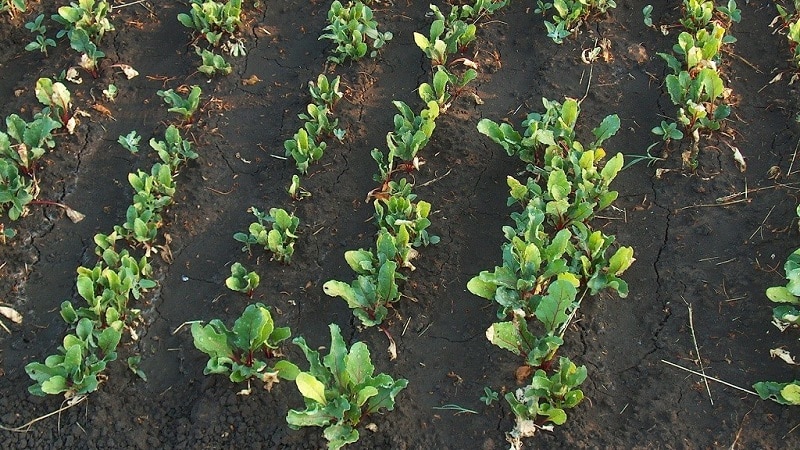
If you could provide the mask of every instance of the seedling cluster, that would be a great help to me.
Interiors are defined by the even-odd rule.
[[[413,183],[401,175],[419,170],[424,161],[418,154],[428,143],[436,126],[436,119],[445,112],[467,83],[477,77],[476,69],[469,68],[462,74],[455,74],[448,69],[450,58],[459,52],[463,52],[475,38],[476,25],[466,23],[463,19],[477,19],[497,10],[502,4],[478,0],[474,6],[453,6],[448,16],[444,15],[436,5],[429,5],[434,17],[427,37],[419,33],[414,34],[415,43],[430,60],[434,71],[431,83],[422,83],[417,90],[425,107],[418,114],[402,100],[393,102],[399,113],[394,116],[394,130],[386,135],[387,153],[375,148],[371,154],[379,169],[373,179],[381,184],[369,193],[368,200],[372,200],[375,210],[374,216],[378,229],[375,248],[345,251],[345,259],[357,278],[350,283],[331,279],[322,286],[326,294],[344,299],[364,327],[379,326],[390,341],[389,351],[392,359],[396,358],[396,345],[384,322],[389,314],[389,310],[402,296],[399,284],[408,278],[404,272],[416,270],[412,260],[418,256],[418,248],[439,242],[439,237],[429,234],[431,204],[417,198],[413,191]]]
[[[33,395],[63,394],[68,398],[93,392],[106,377],[104,372],[108,363],[117,359],[116,349],[126,329],[134,340],[138,338],[135,329],[140,311],[130,305],[135,300],[140,300],[145,292],[157,287],[149,259],[163,224],[161,213],[172,203],[176,188],[175,178],[180,167],[197,156],[189,142],[184,140],[176,128],[172,125],[165,133],[166,141],[151,140],[151,145],[162,161],[153,165],[149,173],[140,170],[129,174],[128,179],[134,193],[131,205],[127,208],[126,221],[107,235],[99,233],[94,236],[95,250],[98,260],[94,267],[78,267],[76,284],[77,292],[87,306],[77,306],[67,299],[61,305],[61,316],[71,329],[56,354],[47,357],[43,363],[33,362],[25,366],[26,372],[36,383],[28,388]],[[142,248],[143,256],[133,256]],[[130,247],[118,250],[118,246],[125,244]],[[157,247],[163,250],[166,244]]]
[[[555,0],[551,3],[540,0],[538,0],[535,12],[546,16],[550,10],[553,10],[552,21],[545,20],[544,22],[547,32],[547,36],[557,44],[563,43],[564,39],[572,34],[576,33],[581,25],[587,23],[592,17],[605,14],[610,9],[616,8],[616,4],[614,0]]]
[[[678,107],[677,122],[662,121],[660,126],[653,128],[652,132],[661,137],[665,147],[672,141],[679,141],[686,135],[691,136],[691,147],[681,155],[686,168],[695,169],[700,148],[701,134],[719,130],[731,112],[729,101],[731,93],[721,74],[721,52],[725,46],[735,42],[735,38],[727,33],[731,23],[739,22],[741,15],[734,0],[729,1],[727,7],[715,7],[712,0],[683,0],[683,16],[680,23],[684,30],[680,33],[671,53],[658,53],[672,72],[665,79],[667,92],[674,105]],[[678,131],[678,124],[683,129]]]
[[[42,110],[34,115],[30,123],[16,114],[11,114],[5,119],[6,131],[0,131],[0,212],[5,213],[12,222],[27,214],[29,204],[51,204],[64,208],[73,221],[80,221],[81,215],[65,206],[53,202],[36,200],[40,192],[38,182],[39,161],[45,154],[56,146],[54,132],[65,127],[72,119],[72,109],[71,94],[64,84],[40,77],[35,88],[36,97],[44,106]],[[14,237],[17,233],[13,228],[2,225],[0,235],[0,242],[5,243],[7,239]]]
[[[334,0],[327,14],[329,25],[324,29],[325,33],[319,39],[327,39],[332,41],[336,46],[328,60],[339,65],[349,59],[356,61],[366,56],[369,51],[369,57],[375,57],[380,49],[393,37],[392,32],[382,32],[377,29],[378,23],[374,19],[372,10],[359,0],[348,2],[347,6],[343,6],[339,0]]]
[[[273,259],[285,264],[290,263],[294,250],[294,245],[297,238],[297,229],[301,220],[293,214],[279,208],[271,208],[268,215],[252,206],[249,210],[258,220],[250,224],[247,234],[239,232],[233,235],[234,239],[245,244],[242,250],[251,253],[253,245],[259,245],[273,254]],[[271,229],[266,228],[271,223]]]
[[[197,35],[193,43],[202,39],[211,49],[202,48],[195,44],[195,52],[200,57],[201,61],[198,71],[212,77],[218,74],[226,75],[231,73],[233,67],[219,54],[214,52],[214,49],[223,48],[232,56],[244,55],[246,51],[241,40],[236,38],[236,33],[242,24],[242,0],[229,0],[225,2],[220,2],[212,0],[191,0],[190,12],[178,14],[177,19],[185,27],[194,31]]]
[[[509,440],[519,446],[522,438],[530,436],[548,424],[562,425],[566,419],[565,409],[576,406],[584,396],[577,387],[586,377],[586,367],[577,367],[566,357],[559,358],[557,370],[552,366],[563,343],[563,336],[585,296],[595,296],[605,290],[615,291],[621,298],[628,295],[627,283],[619,277],[634,261],[632,247],[620,247],[613,251],[615,237],[592,229],[591,220],[602,210],[610,206],[618,194],[608,188],[624,164],[621,152],[603,163],[606,153],[601,144],[618,132],[621,123],[616,115],[607,116],[592,132],[594,140],[586,146],[577,140],[575,132],[580,106],[579,101],[567,98],[563,103],[543,99],[544,112],[528,114],[521,133],[508,124],[498,124],[488,119],[479,121],[478,130],[525,163],[530,176],[525,184],[510,176],[507,180],[510,191],[508,205],[519,205],[521,210],[510,215],[515,225],[502,228],[507,242],[502,245],[503,265],[472,278],[466,286],[471,293],[497,303],[499,321],[486,330],[487,339],[495,345],[522,357],[523,364],[535,372],[527,387],[506,394],[506,399],[517,419],[516,427],[509,434]]]
[[[303,174],[307,173],[309,165],[321,159],[327,146],[325,139],[333,135],[341,142],[346,132],[338,127],[338,119],[331,118],[334,106],[343,95],[339,88],[340,76],[329,81],[325,74],[320,74],[316,82],[309,82],[309,89],[313,102],[307,105],[305,113],[298,114],[298,118],[304,122],[302,127],[294,134],[293,138],[284,142],[285,156],[293,158],[296,164],[297,170]],[[292,191],[296,193],[299,188],[299,179],[297,185]],[[290,193],[296,199],[299,195]]]

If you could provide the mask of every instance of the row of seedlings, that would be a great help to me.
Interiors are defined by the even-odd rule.
[[[684,30],[679,35],[671,53],[658,53],[672,72],[664,80],[670,99],[678,108],[676,121],[662,121],[660,125],[652,129],[653,133],[660,136],[666,150],[671,141],[683,139],[685,135],[691,136],[691,145],[681,156],[684,167],[693,170],[697,168],[701,135],[719,130],[732,111],[729,104],[731,93],[721,74],[721,53],[724,47],[737,40],[727,32],[730,25],[741,20],[741,12],[732,0],[725,6],[715,7],[712,0],[683,0],[683,13],[680,23]],[[743,171],[745,166],[744,160],[734,148],[734,156]]]
[[[777,286],[769,287],[766,291],[767,298],[778,305],[773,308],[772,323],[782,332],[788,329],[800,327],[800,249],[797,249],[788,256],[784,266],[784,271],[787,282],[784,286]],[[792,55],[791,64],[795,70],[790,81],[791,84],[799,78],[796,69],[800,68],[800,8],[800,2],[795,1],[792,9],[776,4],[778,15],[771,25],[778,24],[778,30],[784,32]],[[756,383],[753,387],[763,400],[770,399],[780,404],[789,405],[800,405],[800,380],[796,379],[790,382],[784,382],[764,381]],[[777,348],[770,351],[771,356],[777,356],[789,364],[794,364],[791,353],[782,348]],[[778,81],[782,76],[782,72],[772,81]],[[800,206],[796,212],[800,218]]]
[[[788,282],[783,286],[777,286],[769,287],[766,291],[766,295],[770,301],[779,305],[773,308],[772,323],[782,332],[790,328],[800,328],[800,249],[797,249],[788,256],[784,266],[785,277]],[[789,405],[800,405],[800,380],[796,379],[790,382],[784,382],[764,381],[756,383],[753,387],[762,399],[770,399],[780,404]],[[782,348],[777,348],[770,351],[771,357],[778,357],[789,364],[795,365],[794,360],[789,351]],[[800,205],[795,212],[800,218]]]
[[[55,82],[48,78],[40,78],[35,85],[35,97],[42,103],[43,109],[35,114],[30,123],[15,113],[5,117],[6,132],[0,131],[0,212],[5,212],[9,220],[16,221],[27,214],[29,205],[35,204],[56,205],[66,210],[69,217],[76,222],[84,218],[81,214],[64,205],[49,201],[36,200],[40,192],[38,175],[39,161],[45,154],[56,146],[53,133],[61,128],[74,127],[72,109],[71,94],[64,84]],[[4,244],[16,235],[16,230],[0,222],[0,243]]]
[[[289,327],[276,327],[269,309],[261,303],[248,305],[230,330],[217,318],[205,325],[193,323],[192,332],[195,347],[210,356],[204,374],[226,374],[232,382],[248,381],[248,387],[241,394],[250,394],[250,379],[260,379],[269,391],[279,379],[293,380],[304,399],[305,408],[288,410],[286,420],[291,429],[309,426],[322,427],[329,449],[338,449],[359,439],[358,427],[362,418],[371,413],[393,409],[396,395],[408,385],[405,379],[394,380],[389,374],[376,374],[368,348],[363,342],[356,342],[348,349],[337,325],[329,324],[331,339],[329,354],[323,358],[306,344],[305,337],[299,336],[292,340],[302,351],[309,365],[308,371],[302,371],[295,363],[283,358],[280,346],[292,336]],[[345,131],[337,128],[338,120],[330,118],[335,104],[343,95],[339,89],[340,78],[329,79],[321,73],[315,82],[309,82],[309,90],[313,101],[299,117],[304,123],[295,135],[284,143],[287,157],[292,156],[299,171],[305,174],[310,164],[320,160],[326,147],[323,138],[333,135],[342,140]],[[371,10],[360,2],[351,3],[346,7],[334,1],[328,16],[330,24],[323,38],[363,44],[349,47],[340,42],[329,60],[338,63],[348,58],[359,59],[366,54],[362,47],[367,45],[366,37],[372,38],[373,52],[383,44],[373,41],[378,34]],[[252,206],[249,210],[258,220],[250,224],[247,233],[236,233],[233,238],[245,244],[243,251],[251,252],[253,245],[262,246],[273,254],[273,259],[288,265],[293,254],[300,219],[280,208],[271,208],[268,215]],[[252,296],[259,283],[259,274],[247,271],[240,263],[235,263],[225,284],[231,289]],[[294,174],[288,194],[296,201],[311,195],[300,186],[299,176]],[[390,33],[380,33],[384,42],[392,37]]]
[[[157,285],[149,259],[151,254],[159,248],[157,242],[159,231],[163,226],[162,212],[172,204],[176,190],[176,176],[187,161],[198,157],[190,142],[182,138],[178,129],[172,125],[166,129],[164,142],[151,139],[150,146],[157,152],[160,162],[154,164],[149,173],[140,170],[129,174],[128,180],[134,191],[132,203],[127,209],[125,223],[116,226],[109,235],[99,233],[94,236],[95,252],[99,259],[94,267],[78,267],[76,285],[78,295],[86,302],[86,306],[78,306],[68,299],[61,304],[60,315],[72,330],[65,337],[56,354],[48,356],[43,363],[35,362],[26,365],[25,370],[36,383],[28,388],[33,395],[64,394],[67,399],[92,393],[106,377],[104,373],[106,366],[117,358],[116,350],[124,332],[128,330],[134,342],[138,338],[135,328],[140,322],[140,311],[131,304]],[[128,358],[128,365],[141,376],[145,375],[137,369],[138,355]]]
[[[418,248],[439,242],[439,237],[429,233],[431,204],[418,198],[407,176],[396,179],[396,175],[412,173],[426,162],[418,154],[429,142],[440,114],[446,112],[452,102],[463,90],[466,84],[477,77],[477,71],[471,67],[459,75],[448,68],[452,63],[451,57],[467,48],[475,40],[476,24],[464,21],[479,18],[495,11],[498,4],[481,0],[477,0],[475,5],[453,6],[447,17],[434,5],[429,5],[434,17],[427,37],[419,33],[414,34],[415,43],[431,61],[434,71],[432,83],[422,83],[417,91],[425,106],[418,114],[404,101],[392,101],[399,113],[394,116],[394,131],[387,133],[387,153],[375,148],[371,154],[378,166],[378,173],[373,177],[380,185],[368,194],[368,200],[372,200],[375,211],[374,217],[378,232],[374,249],[345,251],[345,259],[357,278],[350,283],[334,280],[327,281],[322,287],[328,296],[343,298],[364,327],[378,326],[389,340],[390,360],[397,357],[396,343],[384,322],[389,313],[389,308],[402,297],[398,284],[408,277],[402,272],[415,270],[412,260],[418,255]],[[467,67],[475,65],[465,58],[459,59]]]
[[[564,342],[564,335],[584,299],[606,290],[614,291],[621,297],[627,297],[628,285],[619,277],[634,261],[632,247],[620,247],[613,251],[615,237],[593,229],[591,222],[598,212],[610,206],[619,194],[608,188],[624,164],[621,152],[603,163],[606,153],[601,144],[618,132],[620,121],[616,115],[607,116],[592,132],[594,140],[586,146],[576,139],[575,132],[580,106],[578,101],[568,98],[562,103],[543,99],[544,113],[530,113],[522,124],[522,134],[506,123],[498,124],[488,119],[479,121],[478,130],[527,164],[528,180],[523,182],[509,176],[507,182],[510,189],[509,206],[518,205],[520,209],[510,215],[514,225],[502,227],[506,241],[502,246],[502,265],[480,273],[468,282],[467,287],[471,293],[496,303],[498,321],[486,330],[486,338],[495,345],[523,357],[523,366],[515,372],[518,380],[527,380],[525,386],[504,395],[516,419],[515,428],[506,435],[513,448],[522,448],[522,438],[533,436],[537,430],[564,424],[567,418],[565,410],[576,406],[584,397],[579,387],[588,374],[585,366],[578,367],[567,357],[556,358]]]

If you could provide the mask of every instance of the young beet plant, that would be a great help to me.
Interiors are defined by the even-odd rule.
[[[547,36],[551,38],[556,44],[561,44],[566,37],[575,32],[581,24],[587,22],[590,17],[597,15],[605,14],[610,9],[616,8],[616,4],[614,0],[554,0],[553,3],[545,3],[540,1],[536,12],[546,15],[548,10],[553,9],[555,13],[552,17],[552,22],[545,20],[545,25],[548,32]]]
[[[505,399],[509,404],[516,418],[515,428],[509,434],[509,439],[514,449],[522,449],[521,438],[534,436],[538,429],[552,429],[552,425],[563,425],[567,419],[566,409],[570,409],[578,405],[584,398],[583,392],[577,388],[587,378],[587,371],[585,366],[578,367],[567,358],[561,357],[559,361],[559,366],[553,375],[549,376],[544,370],[537,370],[529,384],[505,395]]]
[[[253,293],[258,286],[260,281],[260,276],[254,271],[250,272],[241,264],[237,262],[231,266],[231,276],[226,279],[225,283],[228,288],[234,291],[245,293],[248,297],[252,297]]]
[[[65,336],[57,354],[47,357],[44,363],[33,362],[25,366],[26,373],[37,383],[28,388],[31,394],[39,396],[62,394],[68,399],[78,395],[88,394],[96,390],[103,379],[102,373],[107,364],[117,359],[116,349],[121,337],[121,328],[120,323],[99,330],[91,320],[84,318],[77,323],[74,333]]]
[[[287,327],[275,327],[270,311],[261,303],[249,305],[235,322],[232,329],[228,329],[224,323],[218,319],[211,320],[207,325],[193,322],[191,330],[195,347],[208,355],[209,359],[204,370],[204,374],[225,374],[233,383],[258,379],[264,383],[266,389],[271,390],[273,384],[282,379],[291,381],[297,377],[299,370],[294,364],[286,360],[281,360],[280,344],[291,336],[291,330]]]
[[[211,0],[191,0],[191,9],[188,14],[182,13],[178,14],[177,19],[184,27],[192,29],[201,34],[209,44],[216,47],[220,44],[222,39],[226,34],[232,36],[238,29],[241,24],[242,0],[230,0],[226,2],[219,2]]]
[[[356,342],[347,350],[338,325],[330,324],[331,341],[329,353],[321,360],[318,352],[308,347],[304,338],[295,338],[293,342],[302,349],[310,365],[309,370],[297,374],[295,382],[305,401],[305,410],[289,410],[286,421],[292,429],[309,426],[324,427],[323,435],[328,441],[328,449],[338,449],[359,439],[358,426],[364,417],[384,409],[390,411],[394,409],[395,396],[407,386],[408,381],[404,379],[395,380],[389,375],[382,373],[376,375],[368,347],[363,342]]]
[[[336,76],[333,80],[329,80],[324,74],[320,74],[316,82],[310,81],[309,84],[309,91],[314,103],[319,107],[325,106],[329,111],[333,111],[336,104],[343,97],[343,93],[339,90],[340,80],[340,76]]]
[[[171,107],[167,111],[179,114],[183,119],[185,123],[191,123],[194,115],[198,109],[200,104],[200,98],[202,91],[199,86],[194,85],[189,88],[184,86],[178,89],[181,91],[188,92],[186,99],[171,89],[165,91],[161,90],[157,91],[157,95],[163,98],[164,102]]]
[[[367,55],[369,50],[369,57],[375,57],[379,49],[394,36],[389,32],[380,32],[377,28],[377,22],[373,18],[373,11],[361,1],[349,2],[345,8],[339,0],[334,0],[328,13],[328,19],[329,25],[323,30],[327,32],[318,38],[332,40],[336,46],[328,60],[339,65],[348,59],[357,60]]]
[[[259,245],[272,252],[273,258],[284,264],[289,264],[294,253],[294,244],[297,238],[297,229],[299,225],[299,218],[280,208],[271,208],[268,215],[252,206],[249,210],[258,220],[250,224],[248,234],[242,233],[233,234],[234,239],[245,244],[243,251],[251,252],[252,245]],[[272,223],[271,229],[267,229],[266,225]]]
[[[106,0],[80,0],[72,3],[68,6],[58,7],[58,13],[51,16],[53,20],[62,25],[63,29],[57,33],[57,39],[66,35],[69,39],[72,48],[82,54],[80,65],[89,72],[95,78],[99,78],[98,61],[106,55],[98,49],[98,44],[106,32],[115,30],[107,17],[111,9],[111,5]]]

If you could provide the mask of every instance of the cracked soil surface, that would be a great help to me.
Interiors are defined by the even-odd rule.
[[[285,413],[303,402],[291,382],[245,396],[224,376],[203,376],[204,355],[194,349],[188,327],[175,331],[185,321],[219,318],[230,324],[250,301],[223,286],[232,262],[239,261],[262,276],[253,299],[271,306],[278,322],[316,347],[328,344],[328,323],[338,323],[348,342],[367,342],[378,370],[410,380],[392,413],[370,417],[378,431],[363,431],[355,449],[506,449],[504,434],[514,425],[505,401],[486,406],[479,400],[485,385],[499,391],[516,389],[514,371],[520,359],[489,344],[483,333],[495,318],[495,308],[465,290],[469,278],[500,263],[501,227],[509,222],[505,178],[525,167],[475,130],[481,117],[520,123],[528,112],[541,110],[541,99],[584,98],[578,128],[586,135],[606,114],[619,114],[623,128],[606,144],[608,154],[640,155],[655,139],[649,129],[676,113],[661,85],[667,67],[655,53],[669,50],[675,39],[643,26],[641,11],[646,2],[621,0],[610,15],[559,46],[551,43],[532,3],[518,0],[480,26],[472,57],[480,66],[480,77],[467,88],[484,102],[464,94],[440,119],[424,155],[427,162],[416,175],[418,196],[433,204],[432,231],[442,237],[440,244],[423,248],[388,327],[397,339],[399,358],[388,361],[385,336],[376,329],[361,330],[343,301],[324,296],[321,284],[330,279],[351,280],[342,252],[374,245],[372,207],[363,200],[374,186],[371,148],[383,146],[395,112],[390,102],[397,99],[419,108],[416,87],[430,76],[429,63],[413,43],[412,33],[429,29],[428,1],[382,2],[374,7],[379,26],[395,34],[378,58],[327,69],[341,76],[347,93],[335,112],[347,133],[344,143],[329,142],[327,153],[302,181],[313,197],[293,203],[285,193],[295,165],[276,157],[301,123],[297,117],[309,100],[305,84],[324,70],[329,43],[319,40],[330,2],[273,0],[256,9],[247,1],[247,24],[240,32],[249,54],[231,60],[235,72],[209,82],[199,73],[190,35],[175,18],[188,7],[177,1],[147,2],[113,11],[115,29],[100,44],[106,55],[99,80],[83,74],[84,84],[69,84],[77,107],[89,113],[73,135],[58,135],[56,147],[42,161],[40,198],[63,201],[87,216],[73,225],[60,210],[37,206],[14,226],[21,234],[0,250],[0,300],[22,312],[25,321],[0,334],[0,423],[13,428],[59,408],[63,399],[32,397],[24,365],[53,353],[66,332],[57,308],[65,298],[75,298],[75,268],[95,265],[92,237],[123,221],[131,193],[126,174],[152,166],[155,157],[144,150],[133,156],[116,143],[117,137],[137,129],[144,143],[174,121],[155,91],[198,83],[203,89],[202,117],[186,130],[201,157],[180,172],[176,204],[168,210],[163,231],[171,236],[172,263],[154,258],[159,286],[140,305],[145,321],[134,344],[127,335],[106,382],[81,405],[34,424],[26,433],[0,432],[0,448],[48,448],[324,448],[320,429],[289,430]],[[624,274],[631,291],[626,300],[605,294],[585,302],[561,352],[590,370],[582,389],[588,399],[571,412],[566,424],[529,440],[533,448],[800,448],[797,412],[712,381],[710,398],[701,378],[662,363],[662,359],[699,371],[693,331],[706,373],[746,389],[761,380],[787,381],[798,377],[798,370],[768,356],[779,345],[798,353],[796,335],[773,328],[766,287],[783,283],[782,264],[799,242],[794,214],[797,176],[792,170],[798,138],[796,91],[784,81],[768,84],[777,72],[788,68],[787,43],[767,26],[775,14],[771,1],[753,0],[741,5],[743,19],[730,30],[738,38],[724,68],[736,99],[729,131],[706,141],[697,174],[681,172],[678,148],[653,167],[640,162],[623,171],[612,186],[620,193],[615,210],[607,210],[595,224],[635,250],[636,263]],[[28,113],[38,107],[32,88],[39,77],[54,77],[78,60],[64,42],[47,57],[22,50],[31,37],[22,25],[42,11],[49,16],[61,2],[41,0],[20,20],[0,16],[0,113]],[[292,264],[283,267],[257,251],[250,258],[231,237],[250,223],[249,206],[290,208],[301,219],[301,232]],[[611,59],[588,66],[579,55],[602,37],[611,41]],[[654,23],[674,23],[679,12],[664,1],[655,1]],[[125,357],[140,353],[147,383],[127,369]],[[121,89],[116,103],[102,102],[99,92],[112,81]],[[130,64],[142,74],[128,81],[110,65]],[[729,145],[737,146],[748,161],[745,173],[734,163]],[[466,415],[436,408],[452,403],[475,411]],[[715,199],[746,191],[725,206]],[[767,175],[774,165],[784,174],[776,180]],[[92,108],[98,102],[110,110],[110,117]],[[303,358],[297,349],[287,349],[296,362]],[[656,168],[678,169],[656,177]]]

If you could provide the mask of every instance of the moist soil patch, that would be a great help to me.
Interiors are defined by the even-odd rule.
[[[321,429],[289,430],[285,411],[303,406],[293,382],[245,395],[224,376],[203,376],[206,357],[193,347],[186,321],[220,318],[229,325],[251,301],[270,305],[278,322],[317,348],[329,344],[328,323],[339,324],[347,342],[365,341],[378,370],[410,380],[392,412],[367,418],[375,427],[349,448],[506,449],[504,433],[513,427],[513,416],[504,400],[486,407],[479,399],[485,386],[506,391],[516,389],[517,357],[490,344],[483,333],[495,319],[495,307],[465,290],[468,279],[501,263],[502,226],[509,224],[506,177],[525,168],[475,129],[481,117],[519,124],[528,112],[541,110],[541,99],[583,98],[578,128],[584,136],[608,114],[618,113],[623,128],[605,144],[608,154],[641,155],[656,138],[649,129],[676,113],[661,84],[668,69],[656,53],[668,51],[676,40],[642,24],[642,2],[627,1],[559,46],[551,42],[531,2],[516,1],[479,26],[477,43],[467,56],[478,63],[480,75],[439,120],[416,180],[418,196],[433,204],[432,229],[442,242],[423,248],[387,326],[397,341],[398,359],[389,362],[386,337],[376,329],[361,329],[344,302],[324,295],[321,285],[329,279],[352,280],[343,251],[374,246],[373,207],[363,200],[375,185],[370,150],[384,147],[398,99],[418,109],[417,86],[431,77],[430,63],[414,44],[412,32],[429,30],[428,2],[381,2],[372,6],[380,27],[395,34],[377,58],[331,67],[325,64],[331,44],[319,39],[330,3],[277,0],[246,5],[246,24],[240,32],[248,55],[232,59],[233,74],[209,80],[199,73],[189,31],[175,20],[188,6],[172,1],[138,3],[112,12],[115,28],[100,43],[105,55],[98,80],[82,71],[83,84],[68,84],[76,106],[87,113],[73,135],[61,134],[39,168],[41,199],[64,201],[87,217],[73,225],[58,208],[36,206],[14,226],[20,234],[0,250],[0,300],[16,308],[25,320],[0,333],[0,422],[13,428],[62,407],[62,398],[31,396],[24,366],[54,353],[67,330],[57,310],[63,300],[76,297],[76,267],[95,265],[93,236],[123,222],[132,193],[126,174],[150,167],[155,159],[145,143],[175,121],[155,91],[198,83],[203,89],[201,116],[184,130],[201,156],[181,170],[175,204],[164,215],[172,258],[153,258],[159,286],[140,303],[145,321],[135,342],[126,333],[118,361],[109,366],[107,381],[83,403],[32,425],[25,433],[0,431],[2,448],[324,448]],[[626,168],[612,185],[621,196],[594,224],[635,250],[636,263],[623,275],[631,289],[626,299],[604,294],[583,303],[561,352],[590,371],[582,388],[588,400],[570,412],[566,424],[527,441],[534,448],[800,448],[797,411],[711,381],[709,394],[701,378],[662,363],[662,359],[699,371],[692,330],[707,374],[745,388],[761,380],[790,381],[799,371],[769,357],[771,348],[796,349],[796,335],[774,328],[765,288],[783,283],[782,263],[799,242],[795,220],[798,138],[796,92],[785,81],[769,84],[778,71],[788,70],[788,44],[768,26],[776,12],[771,1],[742,2],[742,21],[730,30],[739,40],[723,58],[735,102],[729,129],[704,143],[696,173],[682,171],[678,145],[653,167],[642,162]],[[57,1],[41,0],[20,18],[0,17],[0,112],[29,114],[39,107],[32,89],[39,77],[55,77],[78,60],[64,41],[46,57],[22,49],[32,38],[22,25],[40,13],[53,14]],[[331,141],[323,159],[301,180],[313,197],[293,203],[284,191],[296,169],[283,157],[283,143],[302,125],[297,116],[309,101],[306,83],[324,72],[341,75],[346,93],[335,112],[347,134],[343,143]],[[263,252],[243,253],[232,235],[249,227],[248,207],[285,207],[302,219],[292,265],[280,265]],[[224,282],[236,260],[262,275],[252,300],[226,289]],[[581,62],[581,52],[603,39],[610,41],[608,57],[591,65]],[[680,12],[668,1],[653,2],[655,23],[676,23]],[[142,150],[134,156],[115,142],[133,129],[143,135]],[[125,358],[138,353],[147,383],[127,369]],[[101,91],[111,82],[120,88],[115,103],[103,101]],[[112,64],[131,64],[141,75],[128,81]],[[740,149],[748,164],[743,173],[733,160],[731,146]],[[450,403],[474,412],[437,409]],[[288,348],[292,360],[303,361],[297,348]],[[716,199],[747,191],[722,205]]]

